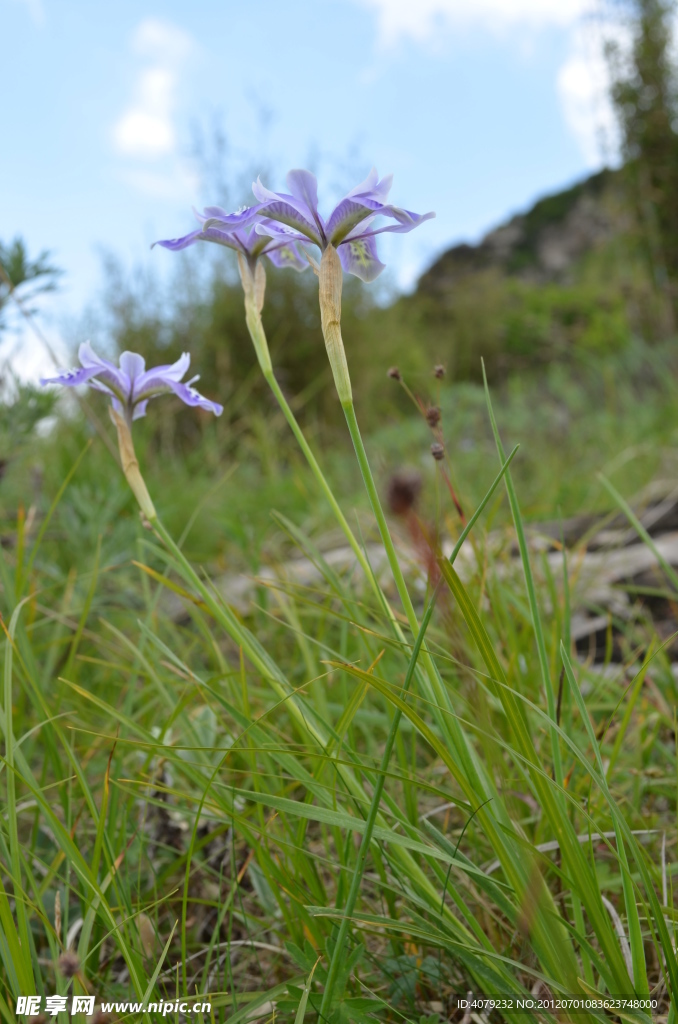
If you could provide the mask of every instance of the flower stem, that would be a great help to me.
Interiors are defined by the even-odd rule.
[[[275,397],[314,476],[338,523],[366,576],[372,583],[379,598],[383,602],[384,598],[377,584],[371,567],[332,491],[312,451],[295,416],[286,399],[271,369],[263,374]]]
[[[254,298],[254,292],[246,273],[246,267],[241,266],[241,274],[245,296],[246,321],[262,373],[274,396],[307,462],[316,481],[357,560],[371,585],[376,597],[388,616],[397,632],[399,641],[403,639],[402,633],[395,616],[378,584],[371,566],[342,511],[324,474],[307,440],[274,375],[265,333],[259,310]]]
[[[356,416],[353,402],[350,400],[342,403],[347,423],[372,509],[376,519],[382,541],[397,590],[413,637],[419,633],[419,623],[398,559],[369,463]],[[453,710],[438,669],[427,647],[424,642],[421,659],[423,672],[418,676],[424,687],[424,695],[432,704],[434,713]],[[451,730],[454,735],[453,745],[461,760],[460,765],[467,776],[471,767],[470,752],[462,732],[453,718],[443,723],[444,731]],[[398,623],[399,636],[404,637]]]
[[[371,506],[376,519],[382,541],[401,602],[405,611],[412,634],[416,636],[419,630],[419,625],[398,559],[369,463],[356,416],[352,400],[342,403],[346,420]]]

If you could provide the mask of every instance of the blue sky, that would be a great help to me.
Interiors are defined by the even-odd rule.
[[[328,202],[375,164],[381,173],[395,172],[392,200],[418,212],[435,209],[438,217],[410,235],[387,239],[384,251],[396,282],[408,287],[438,252],[460,239],[474,239],[506,215],[599,166],[606,156],[599,134],[610,137],[610,114],[601,96],[601,64],[595,32],[587,17],[587,0],[205,0],[117,0],[114,5],[75,0],[0,0],[0,59],[6,88],[0,156],[0,240],[23,234],[33,252],[48,247],[66,272],[63,295],[53,304],[53,330],[58,331],[58,317],[79,312],[101,284],[101,249],[113,250],[128,266],[149,260],[162,275],[171,266],[172,254],[147,248],[155,238],[179,235],[194,226],[190,206],[212,202],[206,172],[191,154],[196,123],[207,137],[218,122],[228,142],[227,173],[235,179],[252,166],[270,169],[265,184],[281,188],[288,166],[313,166]]]

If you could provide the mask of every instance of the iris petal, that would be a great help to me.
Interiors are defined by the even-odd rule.
[[[54,377],[46,377],[40,378],[40,384],[43,386],[50,384],[58,384],[64,386],[77,386],[88,382],[97,372],[96,368],[92,367],[82,367],[77,369],[59,371]]]
[[[186,384],[180,382],[168,381],[171,390],[186,404],[192,407],[199,407],[212,412],[218,416],[223,412],[223,406],[218,403],[213,402],[205,398],[194,388]]]
[[[290,227],[299,232],[308,239],[316,244],[321,245],[320,235],[317,227],[304,216],[292,205],[288,202],[283,200],[274,200],[265,206],[265,222],[272,220]]]
[[[143,357],[136,353],[126,351],[121,354],[119,362],[121,371],[126,374],[130,381],[132,394],[134,391],[137,380],[143,376],[145,371],[145,361]]]
[[[190,357],[186,352],[173,364],[162,365],[146,371],[144,358],[137,353],[125,352],[120,356],[120,367],[98,356],[87,342],[79,348],[79,356],[82,366],[79,370],[63,371],[54,377],[41,379],[42,384],[56,383],[65,386],[75,386],[88,382],[92,387],[109,395],[115,410],[121,414],[137,419],[145,415],[149,399],[163,393],[172,391],[188,405],[201,407],[220,415],[223,410],[222,406],[205,398],[194,388],[180,382],[190,365]]]
[[[387,198],[392,185],[393,175],[387,175],[380,180],[376,168],[373,167],[365,180],[353,189],[347,194],[347,198],[362,196],[368,197],[377,202],[383,203]]]
[[[344,241],[337,250],[344,270],[366,282],[370,282],[380,275],[385,266],[379,259],[376,250],[376,243],[372,236]]]
[[[262,236],[268,237],[270,240],[285,241],[295,241],[306,242],[309,240],[307,236],[302,234],[290,227],[281,223],[272,220],[262,219],[255,227],[256,232]]]
[[[226,213],[221,207],[209,207],[205,208],[203,216],[197,216],[205,222],[214,220],[219,222],[223,229],[228,230],[233,230],[249,226],[256,218],[260,209],[260,205],[255,204],[254,206],[244,208],[231,214]]]
[[[116,367],[114,363],[97,355],[87,341],[79,346],[78,357],[83,368],[94,368],[94,374],[99,380],[110,388],[112,392],[122,398],[129,392],[130,384],[130,379],[123,369]]]
[[[311,172],[301,169],[295,169],[288,172],[286,180],[292,196],[307,206],[310,213],[316,218],[318,213],[317,179]]]
[[[365,230],[365,225],[360,225],[350,233],[347,240],[352,240],[358,238],[371,237],[383,233],[407,233],[426,221],[435,217],[435,212],[430,212],[423,215],[414,214],[408,211],[393,208],[394,214],[398,218],[398,223],[372,229],[371,226]],[[372,220],[377,216],[382,215],[381,210],[372,215]],[[367,223],[371,225],[371,220]]]
[[[159,240],[153,243],[152,249],[156,244],[171,251],[179,251],[188,247],[203,237],[203,233],[201,229],[197,229],[184,236],[173,239]]]
[[[339,245],[354,228],[371,215],[372,211],[363,204],[346,197],[334,209],[327,223],[326,229],[328,240],[335,246]]]
[[[190,357],[189,353],[183,353],[175,363],[155,367],[142,374],[137,380],[137,385],[135,389],[135,401],[139,401],[150,392],[156,392],[160,389],[168,389],[170,380],[179,381],[184,377],[190,366]]]
[[[265,253],[274,265],[280,268],[290,268],[301,272],[307,269],[309,265],[307,261],[301,256],[295,243],[279,243],[273,245],[265,250]]]

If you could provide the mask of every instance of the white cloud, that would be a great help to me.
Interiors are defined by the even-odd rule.
[[[560,68],[554,68],[554,81],[566,125],[576,141],[587,164],[592,168],[615,160],[618,154],[619,136],[614,112],[609,99],[609,73],[604,51],[604,40],[612,38],[621,45],[622,52],[628,48],[628,32],[619,21],[604,21],[594,16],[597,6],[594,0],[351,0],[374,11],[377,20],[378,44],[382,51],[391,49],[403,38],[422,44],[437,44],[441,32],[468,29],[495,34],[499,32],[510,33],[508,43],[515,48],[517,44],[525,53],[525,46],[539,31],[550,28],[562,30],[568,43],[569,53]]]
[[[579,27],[572,35],[571,52],[557,74],[557,88],[565,120],[587,163],[592,168],[615,161],[619,150],[619,131],[615,113],[609,96],[610,80],[609,66],[604,53],[604,37],[602,31],[594,32],[589,27],[588,32]],[[605,34],[609,39],[612,34],[623,47],[628,41],[610,26]]]
[[[513,26],[539,28],[550,25],[569,26],[576,22],[588,6],[588,0],[356,0],[363,5],[373,9],[377,15],[381,45],[392,46],[401,36],[421,41],[432,38],[441,27],[476,26],[492,31]]]
[[[173,122],[175,75],[166,68],[152,67],[141,74],[137,89],[137,96],[134,103],[121,117],[114,128],[114,140],[117,150],[125,156],[134,156],[153,159],[173,152],[176,145],[176,136]]]
[[[171,23],[148,17],[139,24],[132,39],[132,48],[147,64],[140,70],[133,102],[113,126],[113,141],[116,149],[122,156],[153,160],[173,154],[176,150],[177,140],[174,122],[179,71],[194,47],[192,37]]]

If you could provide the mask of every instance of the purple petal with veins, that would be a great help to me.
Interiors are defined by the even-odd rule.
[[[222,406],[203,397],[192,385],[196,377],[186,384],[180,382],[190,366],[190,356],[185,353],[175,363],[158,366],[147,371],[143,357],[137,353],[127,352],[121,354],[119,367],[97,355],[87,342],[79,348],[80,369],[60,372],[56,377],[41,379],[42,384],[56,383],[65,386],[75,386],[85,383],[111,397],[114,408],[130,420],[137,419],[145,415],[148,401],[160,394],[172,392],[190,406],[198,406],[220,415],[223,410]]]
[[[372,211],[363,204],[347,197],[336,206],[327,222],[326,231],[328,239],[333,245],[338,246],[357,225],[372,216]]]
[[[301,234],[292,228],[282,223],[267,219],[263,219],[255,225],[256,232],[262,236],[266,236],[273,240],[280,241],[300,242],[308,244],[310,240],[307,236]],[[316,240],[313,244],[319,244]]]
[[[153,393],[157,394],[165,391],[170,380],[179,381],[184,377],[190,366],[190,357],[188,353],[183,353],[181,357],[173,364],[162,365],[145,372],[138,378],[134,392],[135,404],[141,401],[146,397],[153,397]]]
[[[60,370],[55,376],[40,378],[40,384],[43,386],[50,384],[58,384],[64,386],[77,386],[81,384],[88,383],[93,376],[97,373],[97,369],[93,367],[83,367],[78,369],[68,370]]]
[[[124,351],[121,355],[119,361],[120,368],[130,381],[130,391],[133,395],[138,380],[142,377],[145,372],[145,360],[141,355],[128,351]]]
[[[151,248],[158,245],[171,251],[179,251],[188,247],[198,240],[205,237],[204,233],[201,229],[197,229],[180,238],[161,240],[154,242]]]
[[[291,195],[272,192],[258,180],[253,186],[255,196],[261,205],[260,212],[261,220],[256,224],[255,231],[280,239],[286,238],[296,243],[309,239],[323,250],[331,243],[337,248],[345,270],[364,280],[372,280],[381,272],[384,266],[378,258],[374,244],[369,241],[373,236],[387,231],[401,233],[408,232],[435,214],[419,215],[385,202],[392,184],[392,175],[379,179],[376,169],[372,168],[364,181],[351,190],[337,205],[325,223],[317,210],[317,181],[309,171],[290,170],[287,180]],[[371,222],[379,216],[391,218],[397,224],[374,229]],[[315,220],[315,227],[309,222]]]
[[[276,222],[261,220],[244,228],[223,230],[217,226],[220,222],[216,220],[205,220],[203,228],[194,231],[179,239],[165,240],[154,243],[172,251],[179,251],[199,241],[207,241],[220,244],[243,254],[252,266],[262,255],[267,255],[276,266],[304,270],[307,264],[301,257],[295,245],[290,243],[294,240],[301,240],[308,243],[309,239],[307,235],[301,235],[289,228]],[[221,210],[217,207],[209,207],[208,211],[215,213]]]
[[[196,389],[189,385],[174,381],[168,380],[167,383],[176,396],[180,398],[184,403],[192,407],[198,407],[212,412],[218,416],[223,412],[223,406],[218,403],[213,402],[203,397]]]
[[[393,175],[388,175],[379,181],[377,170],[373,167],[365,180],[349,192],[346,198],[351,198],[361,196],[365,196],[383,204],[387,198],[392,185]]]
[[[295,243],[274,244],[270,249],[266,248],[265,253],[274,265],[280,268],[290,268],[301,272],[307,269],[309,264],[300,254]]]
[[[297,169],[289,171],[286,178],[290,192],[294,198],[305,205],[312,216],[314,221],[318,218],[318,207],[317,180],[311,172],[301,169]]]
[[[362,238],[375,236],[382,233],[406,233],[417,227],[425,221],[435,217],[435,213],[431,212],[423,215],[419,215],[402,210],[397,210],[399,223],[381,226],[383,227],[365,229],[365,225],[360,225],[352,231],[346,240],[353,240],[357,238]],[[371,218],[369,222],[379,216],[381,212],[377,211]]]
[[[260,205],[256,204],[251,207],[244,207],[234,213],[229,214],[220,207],[209,207],[205,208],[203,215],[197,214],[198,218],[204,221],[216,220],[222,225],[224,229],[233,230],[249,226],[256,218],[260,209]]]
[[[369,283],[381,274],[385,266],[379,259],[376,250],[376,242],[369,236],[355,240],[346,240],[337,249],[343,267],[345,271]]]
[[[265,205],[265,212],[263,216],[266,223],[271,220],[292,228],[317,245],[322,246],[321,237],[317,226],[306,216],[299,212],[296,206],[283,199],[276,199]]]

